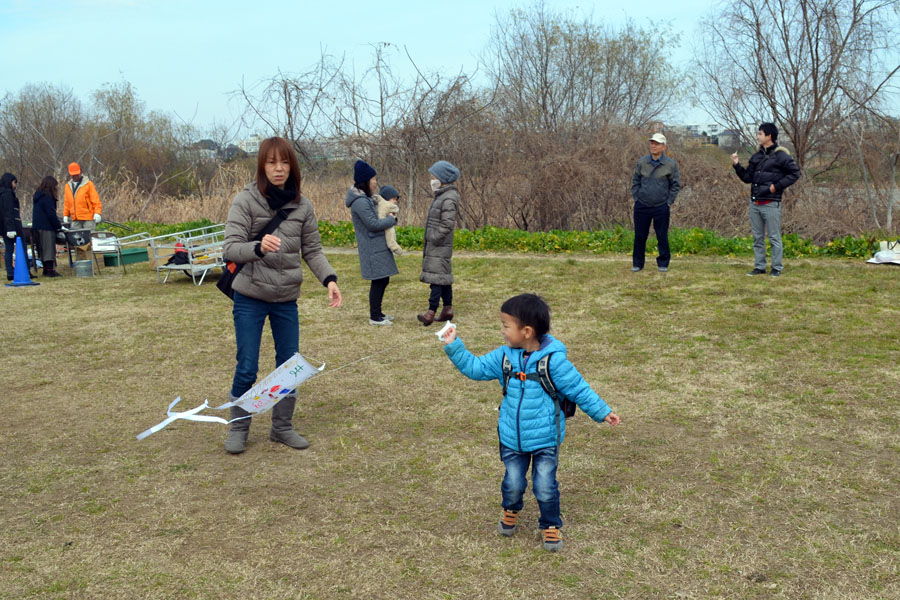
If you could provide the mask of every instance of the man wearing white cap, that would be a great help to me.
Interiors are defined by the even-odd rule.
[[[658,271],[663,272],[668,271],[670,256],[668,237],[670,210],[680,189],[679,173],[675,161],[664,155],[667,139],[662,133],[654,133],[650,138],[650,154],[639,159],[634,172],[631,191],[634,199],[634,217],[635,231],[632,272],[639,272],[644,268],[646,244],[652,222],[657,237],[659,254],[657,259]]]
[[[63,223],[67,225],[71,223],[72,229],[83,229],[94,230],[101,220],[102,206],[100,199],[93,182],[83,175],[80,166],[74,162],[68,165],[68,170],[71,180],[65,187],[63,218]]]

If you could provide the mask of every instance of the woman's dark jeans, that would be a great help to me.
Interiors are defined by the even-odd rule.
[[[242,295],[235,290],[233,312],[237,350],[236,357],[237,361],[231,393],[237,399],[253,386],[257,379],[259,354],[264,323],[268,316],[272,332],[276,355],[276,366],[280,365],[297,353],[299,346],[299,322],[297,301],[270,303]]]

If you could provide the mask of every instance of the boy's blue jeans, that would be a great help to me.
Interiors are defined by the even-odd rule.
[[[556,476],[558,464],[558,447],[543,448],[532,452],[517,452],[500,443],[500,457],[507,469],[501,486],[502,498],[502,507],[507,510],[518,511],[523,508],[523,496],[527,486],[526,476],[530,463],[532,467],[532,488],[540,509],[539,528],[544,529],[554,526],[558,528],[562,527],[560,512],[559,491]]]
[[[242,295],[235,290],[233,312],[237,352],[236,357],[237,361],[231,393],[237,399],[253,386],[257,379],[259,355],[263,328],[267,316],[269,319],[274,341],[276,356],[276,366],[281,365],[297,352],[299,347],[299,323],[297,303],[293,301],[276,303],[266,302]]]

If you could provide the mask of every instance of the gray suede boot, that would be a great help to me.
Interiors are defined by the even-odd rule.
[[[296,401],[296,396],[286,396],[275,404],[272,410],[272,426],[269,437],[271,441],[282,443],[294,449],[305,449],[309,447],[309,442],[292,428],[292,418]]]
[[[239,454],[245,451],[251,420],[249,417],[232,423],[224,444],[226,451],[231,454]],[[241,417],[247,416],[251,414],[239,407],[234,406],[230,408],[230,415],[232,420]],[[236,399],[229,393],[229,401],[233,401]]]

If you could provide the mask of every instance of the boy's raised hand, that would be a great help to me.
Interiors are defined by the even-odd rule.
[[[457,333],[456,326],[448,323],[445,327],[446,331],[442,331],[442,335],[439,335],[440,339],[445,345],[450,343],[454,341],[457,337]]]
[[[616,414],[611,412],[605,417],[604,422],[608,422],[612,427],[618,424],[622,421]]]

